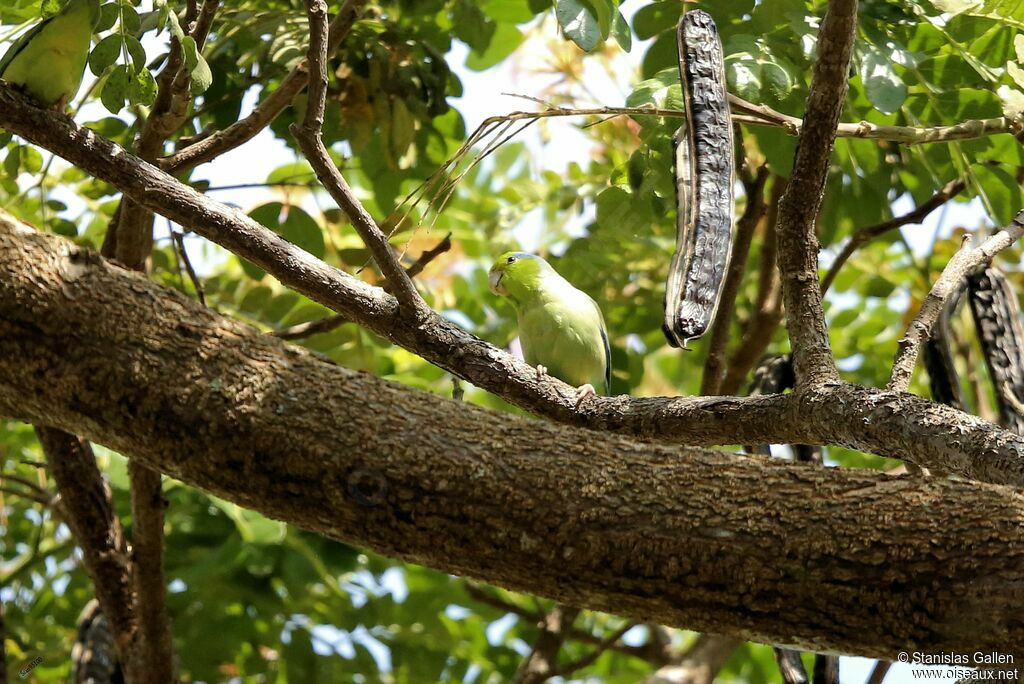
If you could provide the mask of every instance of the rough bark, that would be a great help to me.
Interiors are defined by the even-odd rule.
[[[383,554],[575,605],[648,621],[791,647],[892,659],[910,644],[923,651],[996,651],[1024,658],[1024,497],[1011,489],[971,482],[891,477],[877,472],[849,471],[652,444],[486,410],[423,393],[339,367],[203,308],[189,299],[112,265],[57,238],[0,224],[0,415],[80,434],[183,481],[262,513]],[[778,421],[817,425],[837,406],[874,405],[866,430],[892,428],[886,439],[899,442],[895,408],[925,404],[933,421],[963,414],[910,397],[839,385],[807,398],[764,397],[749,404]],[[649,400],[651,406],[669,407],[673,400]]]
[[[828,384],[790,396],[747,399],[729,397],[672,399],[617,397],[592,399],[578,409],[575,388],[548,376],[538,378],[534,368],[470,334],[433,312],[424,319],[402,317],[394,297],[314,258],[236,210],[208,198],[125,152],[122,148],[67,119],[33,106],[22,94],[0,82],[0,125],[62,156],[89,173],[112,183],[141,203],[259,265],[284,284],[466,380],[532,412],[566,424],[695,445],[751,443],[837,444],[997,483],[1024,485],[1024,439],[979,419],[900,392],[884,392],[843,384]]]
[[[831,0],[819,31],[816,62],[791,176],[785,193],[780,202],[778,226],[778,263],[781,276],[787,326],[791,342],[798,387],[835,382],[838,376],[826,329],[818,277],[818,243],[815,230],[837,128],[848,87],[847,81],[857,22],[857,0]]]

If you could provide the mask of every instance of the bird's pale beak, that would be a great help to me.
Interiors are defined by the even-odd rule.
[[[505,290],[501,285],[501,281],[503,277],[504,273],[499,271],[491,270],[489,273],[489,286],[492,293],[501,296],[506,294]]]

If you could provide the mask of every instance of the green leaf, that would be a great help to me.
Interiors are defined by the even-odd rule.
[[[864,85],[867,96],[878,109],[885,113],[894,113],[900,108],[907,97],[907,87],[895,72],[890,58],[872,45],[865,45],[863,49],[864,54],[860,62],[859,74]]]
[[[468,0],[457,0],[452,11],[453,33],[456,37],[464,42],[473,50],[479,54],[483,54],[486,50],[495,34],[496,28],[496,23],[486,16],[475,3]]]
[[[279,202],[273,202],[260,206],[249,213],[250,217],[273,230],[292,243],[319,258],[323,258],[325,251],[325,244],[321,228],[313,218],[301,208],[283,204]]]
[[[24,148],[20,145],[14,147],[8,151],[4,161],[4,168],[6,175],[15,180],[20,172],[22,152]]]
[[[124,35],[124,44],[131,59],[132,65],[136,71],[146,70],[146,53],[140,42],[135,36],[129,35]]]
[[[973,165],[972,172],[980,193],[995,225],[1000,227],[1008,225],[1022,206],[1022,195],[1020,187],[1013,176],[1001,167],[986,165]]]
[[[556,17],[565,35],[579,47],[586,52],[593,52],[607,35],[607,33],[602,34],[602,29],[593,5],[585,0],[558,0],[556,4]]]
[[[501,23],[497,25],[495,32],[487,48],[483,54],[470,53],[466,60],[466,67],[475,71],[483,71],[492,67],[505,59],[521,44],[525,37],[521,31],[513,25]]]
[[[186,65],[190,69],[191,85],[191,92],[195,95],[204,93],[211,86],[213,77],[211,69],[205,59],[199,51],[195,40],[190,36],[185,36],[180,40]]]
[[[149,70],[144,68],[134,74],[130,83],[129,92],[129,101],[133,104],[151,105],[155,100],[157,92],[157,84],[153,76]]]
[[[114,114],[118,114],[124,106],[129,90],[131,77],[126,66],[122,65],[115,65],[110,71],[103,85],[101,96],[101,100],[107,110]]]
[[[612,34],[616,41],[625,52],[630,52],[632,45],[632,32],[628,24],[622,14],[616,9],[613,17],[611,30]]]
[[[91,51],[88,61],[89,67],[92,73],[98,77],[102,75],[108,68],[115,64],[120,54],[121,46],[121,40],[119,35],[111,35],[102,39]]]
[[[633,17],[633,27],[639,39],[646,40],[655,36],[665,31],[674,29],[679,22],[682,4],[674,0],[669,0],[652,3],[640,8]]]

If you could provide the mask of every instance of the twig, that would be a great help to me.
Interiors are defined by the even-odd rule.
[[[33,482],[30,480],[12,474],[0,473],[0,481],[4,481],[4,480],[22,485],[31,490],[38,495],[41,495],[51,499],[51,496],[49,492],[38,484]]]
[[[596,662],[598,658],[610,649],[630,630],[639,623],[633,622],[628,622],[603,640],[591,652],[572,662],[562,665],[557,668],[557,674],[561,676],[567,676]]]
[[[23,491],[12,487],[8,487],[0,485],[0,492],[14,496],[28,499],[46,507],[53,505],[53,498],[39,494],[34,491]]]
[[[536,623],[542,620],[545,614],[539,610],[532,611],[493,594],[473,582],[464,582],[463,586],[466,592],[473,600],[501,611],[515,615],[527,621]],[[652,654],[652,650],[645,646],[638,647],[616,642],[605,649],[610,650],[645,660],[659,665],[664,663],[664,659],[659,650],[657,657]],[[598,646],[604,643],[605,639],[595,636],[591,632],[572,627],[569,633],[569,638],[574,641]]]
[[[283,340],[292,340],[303,339],[315,335],[333,331],[340,326],[353,321],[350,317],[343,315],[332,315],[327,317],[305,323],[297,324],[281,330],[275,331],[271,334]]]
[[[181,258],[186,271],[195,290],[197,298],[202,305],[206,307],[205,294],[201,280],[198,277],[188,256],[185,246],[183,233],[172,230],[171,236],[177,251]]]
[[[736,395],[745,382],[747,375],[763,355],[782,319],[781,287],[777,265],[777,251],[776,228],[779,202],[786,186],[786,179],[775,175],[768,204],[759,262],[758,289],[751,316],[744,324],[741,340],[729,360],[725,379],[719,390],[721,394]]]
[[[829,341],[818,280],[818,259],[815,226],[820,207],[839,118],[848,88],[849,69],[857,23],[857,0],[831,0],[819,31],[817,47],[818,58],[815,64],[802,130],[796,148],[793,171],[786,191],[780,202],[778,227],[779,253],[778,259],[788,332],[790,337],[798,388],[838,382],[839,378]]]
[[[307,85],[309,77],[309,63],[304,60],[299,64],[282,80],[281,84],[253,109],[248,116],[160,161],[161,168],[169,172],[180,172],[210,161],[250,140],[274,121],[277,117]],[[367,0],[347,0],[331,23],[328,37],[329,53],[333,53],[348,34]]]
[[[348,317],[341,315],[332,315],[320,319],[296,325],[271,333],[275,336],[285,340],[291,340],[302,339],[317,334],[329,332],[352,320]],[[422,253],[415,263],[405,270],[411,278],[422,272],[425,267],[440,255],[450,250],[452,245],[450,232],[436,246]],[[385,283],[384,290],[390,292],[390,283]]]
[[[436,246],[423,252],[420,256],[411,266],[406,269],[406,273],[410,278],[414,278],[422,272],[426,266],[430,264],[434,259],[450,250],[452,245],[451,240],[451,235],[450,231]]]
[[[1014,217],[1008,226],[988,238],[976,249],[967,249],[969,236],[965,237],[964,243],[949,261],[923,302],[921,308],[909,326],[899,345],[887,389],[893,391],[906,391],[909,386],[921,345],[930,336],[932,328],[939,316],[946,301],[960,285],[964,278],[974,270],[989,263],[998,252],[1012,245],[1024,232],[1024,209]]]
[[[745,182],[746,205],[743,215],[739,218],[728,269],[712,327],[709,346],[704,368],[700,393],[705,396],[717,394],[720,390],[724,376],[726,355],[736,298],[746,272],[747,260],[754,233],[765,212],[764,188],[769,174],[767,167],[761,166],[754,177]]]
[[[866,683],[867,684],[882,684],[887,674],[893,663],[888,661],[878,660],[875,665]]]
[[[911,211],[903,215],[875,225],[862,228],[853,233],[834,260],[821,284],[822,293],[826,293],[841,269],[854,252],[864,245],[887,232],[906,225],[920,223],[932,212],[945,204],[966,188],[966,178],[958,178],[948,183],[934,195]]]
[[[327,8],[325,0],[306,0],[310,26],[310,42],[307,59],[310,71],[307,110],[302,125],[293,124],[290,129],[324,187],[346,214],[374,257],[383,274],[395,289],[395,295],[401,305],[417,316],[425,314],[428,308],[374,220],[354,195],[351,189],[331,159],[321,137],[327,86],[326,64],[328,51]]]

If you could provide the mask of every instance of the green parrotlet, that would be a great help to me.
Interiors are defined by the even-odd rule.
[[[508,252],[497,258],[488,275],[491,292],[509,299],[517,313],[520,342],[525,360],[538,368],[538,376],[547,373],[577,387],[578,401],[598,392],[607,395],[610,390],[610,351],[607,333],[602,314],[595,300],[560,276],[542,257],[522,252]]]
[[[8,50],[0,62],[0,78],[10,84],[20,86],[42,105],[63,110],[69,100],[77,93],[83,77],[94,29],[100,18],[100,0],[68,0],[60,12],[42,21],[23,35]]]

